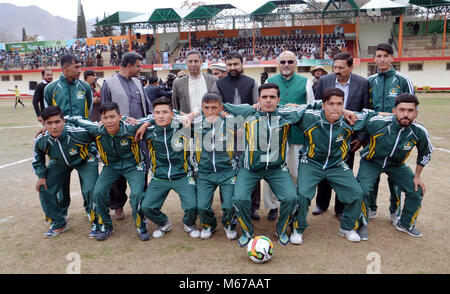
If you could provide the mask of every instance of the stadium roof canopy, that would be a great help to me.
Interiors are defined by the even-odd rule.
[[[270,1],[253,11],[250,15],[253,20],[259,21],[268,20],[268,21],[275,20],[278,16],[279,20],[287,17],[285,16],[299,18],[300,15],[315,14],[321,14],[322,9],[313,5],[308,1],[300,0],[276,0]],[[308,8],[308,12],[304,10]]]
[[[119,11],[107,17],[95,24],[96,25],[115,26],[119,26],[123,24],[127,21],[138,16],[142,15],[142,13],[135,12]]]
[[[249,21],[249,15],[245,12],[241,10],[230,4],[217,4],[215,5],[203,5],[198,7],[186,16],[184,17],[183,22],[185,24],[198,26],[205,25],[226,25],[230,26],[232,22],[233,29],[236,24],[236,20],[239,22],[244,23]]]
[[[450,6],[450,0],[409,0],[409,4],[413,4],[414,5],[423,7],[427,8],[443,6]]]
[[[179,9],[167,8],[163,8],[161,9],[155,9],[148,21],[149,23],[156,24],[163,24],[178,23],[180,22],[188,15],[194,10],[190,9]]]
[[[367,3],[360,8],[363,16],[364,12],[369,16],[374,16],[395,15],[399,15],[404,14],[408,5],[407,1],[404,1],[404,3],[391,1],[392,0],[372,0]]]

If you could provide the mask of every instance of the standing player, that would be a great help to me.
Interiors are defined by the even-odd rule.
[[[227,120],[219,116],[223,110],[222,97],[216,93],[208,93],[203,96],[202,105],[202,113],[197,116],[194,120],[194,151],[193,161],[197,175],[197,207],[202,227],[201,239],[209,239],[217,227],[217,223],[214,212],[211,207],[213,202],[214,193],[217,187],[220,188],[222,203],[222,224],[225,230],[227,238],[231,240],[236,238],[237,234],[235,230],[233,202],[234,189],[238,167],[234,151],[235,133],[234,124],[227,124]]]
[[[150,156],[150,170],[153,175],[145,194],[144,200],[142,201],[141,208],[145,216],[158,226],[153,235],[154,238],[159,238],[172,229],[171,223],[168,219],[167,215],[160,211],[171,189],[179,194],[184,215],[183,219],[184,229],[192,238],[200,238],[200,232],[196,226],[196,211],[197,203],[196,184],[189,161],[189,142],[190,138],[184,134],[182,130],[181,117],[177,115],[176,118],[172,106],[172,101],[165,97],[154,100],[153,107],[153,118],[149,115],[150,121],[144,124],[148,127],[144,135],[139,131],[136,135],[137,139],[144,139],[148,144]]]
[[[100,109],[102,126],[100,128],[97,123],[77,118],[71,118],[65,119],[68,121],[87,130],[91,140],[96,142],[98,151],[105,165],[96,183],[93,194],[93,208],[95,212],[95,221],[98,225],[99,231],[96,236],[97,241],[104,241],[114,232],[109,211],[110,196],[109,192],[113,184],[120,176],[124,176],[130,187],[130,202],[135,223],[135,226],[141,240],[146,241],[150,239],[145,223],[144,216],[138,207],[141,202],[144,194],[145,174],[143,159],[139,146],[134,137],[139,126],[132,126],[122,121],[119,106],[114,102],[105,102]]]
[[[33,169],[38,178],[36,185],[36,189],[39,193],[40,201],[45,214],[46,220],[50,222],[51,226],[45,235],[52,238],[68,229],[63,209],[59,203],[56,195],[61,187],[61,177],[68,177],[74,169],[78,170],[85,209],[91,221],[94,217],[92,211],[92,195],[98,174],[98,163],[95,157],[87,151],[90,141],[89,136],[85,130],[65,123],[62,113],[59,107],[51,106],[42,111],[40,114],[47,129],[45,133],[40,135],[35,139]],[[89,237],[95,237],[97,227],[93,226]],[[48,166],[45,165],[46,155],[50,157],[50,162]]]
[[[377,67],[377,73],[369,77],[369,91],[371,106],[372,110],[383,112],[391,112],[394,107],[395,98],[402,93],[414,94],[414,89],[413,84],[409,77],[402,73],[395,70],[396,69],[392,66],[393,56],[393,48],[389,44],[383,43],[378,45],[374,57]],[[390,200],[391,204],[389,208],[391,215],[394,213],[399,216],[401,208],[401,191],[394,185],[392,180],[388,176],[388,181],[390,193]],[[374,218],[377,216],[376,211],[377,210],[376,201],[378,192],[379,178],[378,178],[370,200],[369,213],[369,218]]]
[[[364,130],[370,135],[370,142],[361,153],[361,159],[359,171],[357,176],[364,193],[362,205],[362,216],[358,233],[363,240],[368,240],[367,227],[370,218],[367,210],[371,194],[381,173],[386,173],[401,190],[405,192],[405,203],[399,220],[391,211],[391,219],[397,230],[404,232],[414,237],[423,237],[422,233],[417,230],[415,226],[425,191],[425,185],[421,178],[421,174],[424,167],[431,160],[432,146],[426,128],[414,121],[418,113],[417,107],[419,102],[415,95],[403,93],[395,98],[395,106],[392,111],[395,115],[385,117],[377,116],[372,118]],[[415,174],[405,162],[415,145],[418,151]]]
[[[15,93],[15,110],[17,106],[17,104],[21,103],[20,104],[24,107],[22,108],[25,108],[25,106],[21,101],[21,99],[20,90],[19,90],[17,85],[16,84],[14,89],[8,89],[8,91],[11,91]]]

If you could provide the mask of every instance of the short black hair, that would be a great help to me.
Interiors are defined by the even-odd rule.
[[[158,79],[159,80],[157,76],[151,76],[149,79],[149,84],[151,84],[158,83]]]
[[[353,58],[350,54],[345,52],[341,52],[341,53],[336,54],[333,59],[333,61],[338,60],[345,60],[348,66],[351,67],[353,64]]]
[[[64,67],[66,65],[70,65],[74,63],[77,64],[82,62],[80,60],[76,55],[72,54],[65,54],[67,55],[63,55],[60,60],[61,66],[62,67]]]
[[[40,113],[40,115],[44,121],[53,116],[59,115],[63,120],[64,118],[63,114],[61,110],[58,106],[50,106],[46,108]]]
[[[240,53],[236,52],[232,52],[225,56],[225,63],[228,60],[237,58],[240,59],[241,63],[243,62],[243,57]]]
[[[259,96],[261,96],[261,94],[262,90],[267,89],[276,89],[277,91],[277,96],[280,97],[280,89],[278,85],[274,83],[264,83],[266,84],[262,84],[258,89]]]
[[[102,104],[100,108],[100,114],[104,115],[107,111],[114,110],[120,115],[120,109],[118,104],[114,102],[110,101]]]
[[[331,96],[335,96],[342,97],[343,100],[345,100],[345,92],[338,88],[327,88],[322,94],[322,101],[323,103],[329,100]]]
[[[377,45],[376,50],[376,51],[380,51],[379,50],[387,52],[389,55],[393,55],[394,51],[393,53],[393,47],[387,43],[381,43]]]
[[[186,58],[191,55],[198,55],[201,60],[202,58],[202,57],[201,53],[197,50],[191,50],[187,52],[186,57]]]
[[[95,76],[96,74],[94,70],[89,69],[85,71],[84,70],[83,77],[84,75],[84,80],[86,80],[88,76]]]
[[[53,70],[51,69],[44,69],[43,71],[42,69],[41,75],[44,76],[46,71],[50,71],[53,72]]]
[[[220,94],[213,92],[209,92],[205,94],[202,99],[202,103],[206,103],[217,102],[220,104],[222,104],[222,98]]]
[[[135,52],[128,52],[123,55],[120,65],[122,67],[127,67],[128,63],[129,64],[133,65],[136,64],[137,60],[141,60],[142,61],[144,60],[142,56],[139,54]]]
[[[416,108],[419,104],[419,100],[418,100],[417,96],[407,93],[402,93],[395,98],[395,108],[398,104],[403,103],[414,103]]]
[[[154,110],[157,105],[169,105],[170,110],[172,111],[173,109],[172,100],[170,98],[163,96],[153,101],[152,105]]]

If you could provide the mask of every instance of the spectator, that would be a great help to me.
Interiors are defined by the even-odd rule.
[[[168,91],[164,91],[158,84],[158,77],[156,76],[151,76],[149,80],[149,86],[145,88],[145,92],[151,103],[155,100],[161,97],[165,97],[170,98],[172,97],[172,92]]]

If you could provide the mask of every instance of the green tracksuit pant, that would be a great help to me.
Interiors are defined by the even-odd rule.
[[[251,195],[256,185],[262,178],[266,181],[280,202],[280,213],[276,227],[277,236],[280,236],[285,233],[289,225],[293,220],[299,205],[299,198],[297,194],[296,189],[291,176],[287,168],[275,168],[256,171],[250,171],[244,168],[240,168],[237,177],[234,194],[234,204],[237,216],[243,232],[247,237],[251,238],[255,235],[251,219],[251,204],[252,206]]]
[[[301,233],[305,230],[308,225],[307,220],[307,216],[310,204],[315,195],[317,184],[323,180],[326,179],[332,188],[336,193],[339,200],[345,204],[344,213],[341,223],[341,228],[345,230],[352,230],[358,227],[357,222],[361,212],[361,203],[363,196],[362,190],[351,169],[344,162],[337,166],[324,169],[320,166],[309,161],[305,162],[300,160],[298,171],[297,187],[301,202],[298,217],[298,222],[294,222],[294,227]]]
[[[61,188],[58,193],[57,196],[64,215],[68,215],[68,209],[70,205],[71,201],[70,190],[70,174],[64,177],[61,177]],[[85,201],[83,204],[86,211],[88,208],[87,204]]]
[[[61,178],[65,179],[70,177],[71,172],[75,169],[78,171],[83,198],[84,200],[86,213],[89,214],[91,210],[93,197],[93,192],[98,175],[98,163],[96,160],[91,162],[87,161],[81,165],[76,167],[65,166],[52,162],[48,165],[48,169],[46,181],[48,189],[47,191],[42,185],[41,187],[39,195],[42,208],[43,208],[47,220],[51,222],[51,228],[54,229],[63,227],[66,223],[65,216],[68,212],[62,206],[58,196],[63,184]]]
[[[103,232],[112,228],[112,221],[110,215],[110,191],[113,184],[118,180],[120,176],[124,176],[127,181],[130,188],[130,203],[135,224],[136,229],[139,233],[143,233],[147,232],[144,216],[140,208],[140,204],[142,201],[144,195],[145,177],[145,170],[144,170],[141,165],[123,169],[123,170],[116,169],[110,166],[104,166],[95,186],[93,197],[93,206],[95,213],[95,221],[98,225],[99,230]]]
[[[183,223],[189,226],[195,225],[197,214],[197,198],[196,183],[194,177],[186,176],[176,180],[165,180],[154,178],[150,182],[145,194],[145,196],[142,202],[141,209],[146,217],[159,226],[164,225],[168,220],[167,215],[160,211],[167,197],[170,190],[174,190],[180,196],[182,210],[184,211]]]
[[[405,200],[403,209],[401,213],[400,224],[406,228],[413,228],[417,219],[418,214],[420,210],[423,193],[420,186],[416,192],[413,181],[414,177],[414,174],[410,167],[406,164],[399,165],[388,165],[383,169],[376,163],[362,159],[360,163],[360,166],[357,178],[359,181],[363,190],[364,196],[362,206],[361,222],[367,224],[369,220],[367,213],[367,208],[370,202],[370,196],[375,186],[376,180],[382,172],[386,173],[400,189],[400,190],[405,192]]]
[[[400,215],[401,207],[401,190],[399,186],[395,185],[393,180],[389,176],[388,178],[388,183],[390,194],[390,202],[389,211],[392,213],[396,213],[398,217]],[[378,189],[380,180],[380,176],[376,179],[376,183],[369,197],[369,201],[368,205],[370,210],[375,211],[377,210],[377,204],[376,206],[377,201]]]
[[[205,228],[211,228],[213,231],[217,226],[217,222],[212,206],[214,195],[216,188],[219,187],[223,199],[222,206],[222,223],[225,228],[232,226],[231,228],[234,229],[235,225],[231,225],[234,217],[233,199],[234,197],[234,188],[236,181],[236,171],[229,171],[231,172],[205,173],[197,172],[197,207],[201,225]]]

